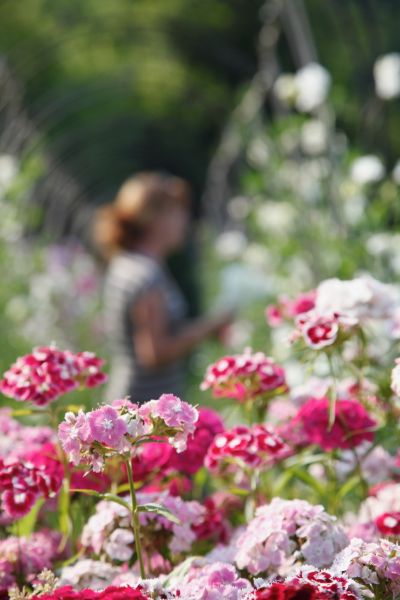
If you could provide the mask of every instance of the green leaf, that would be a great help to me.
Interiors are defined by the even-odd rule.
[[[72,525],[69,514],[70,500],[70,495],[69,482],[65,477],[60,491],[58,502],[59,529],[62,534],[64,539],[68,538],[70,534],[72,529]]]
[[[337,494],[340,499],[342,499],[349,493],[360,483],[360,479],[359,475],[356,474],[347,480],[339,490]]]
[[[301,480],[308,485],[313,489],[322,497],[324,496],[325,492],[325,488],[321,485],[318,482],[308,471],[304,470],[296,469],[292,469],[296,477]]]
[[[28,514],[12,525],[12,530],[13,534],[19,536],[25,536],[27,537],[31,535],[35,528],[39,512],[44,503],[44,498],[42,498],[37,501]]]
[[[159,504],[153,503],[147,503],[149,504],[138,505],[137,510],[140,512],[152,512],[164,517],[177,524],[180,524],[181,522],[170,510],[163,506]]]
[[[120,497],[114,494],[108,493],[100,493],[94,490],[90,489],[77,489],[70,490],[73,492],[81,493],[86,495],[93,496],[109,501],[114,502],[122,506],[131,512],[131,506],[127,501]]]
[[[294,473],[292,469],[287,469],[278,477],[276,481],[273,485],[273,496],[279,496],[293,477],[294,477]]]
[[[249,490],[237,487],[230,487],[229,489],[229,493],[231,493],[235,495],[243,497],[247,497],[249,494],[250,493]]]

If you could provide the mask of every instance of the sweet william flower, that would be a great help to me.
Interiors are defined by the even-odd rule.
[[[261,396],[277,394],[286,391],[287,387],[284,369],[270,358],[266,356],[261,352],[253,352],[249,347],[243,353],[224,357],[208,367],[205,377],[201,385],[202,390],[211,389],[215,397],[223,397],[235,399],[242,403],[255,399]]]
[[[53,469],[47,469],[45,464],[37,467],[30,463],[14,462],[6,463],[0,459],[0,492],[3,510],[12,518],[19,518],[28,513],[37,500],[41,497],[49,498],[55,496],[61,487],[62,477],[62,473]]]
[[[68,350],[62,351],[53,346],[36,347],[32,353],[18,358],[5,374],[0,382],[0,391],[5,395],[19,401],[28,401],[40,407],[46,406],[64,394],[80,387],[93,387],[101,384],[106,380],[106,376],[100,369],[104,362],[92,353],[86,352],[74,353]]]
[[[104,459],[113,455],[128,454],[132,452],[133,447],[144,442],[149,442],[167,438],[169,442],[179,453],[186,449],[188,437],[193,434],[198,416],[198,410],[171,394],[162,395],[159,400],[152,400],[140,406],[124,401],[118,401],[112,405],[104,405],[88,413],[81,412],[76,415],[70,412],[66,413],[64,421],[59,425],[58,433],[61,444],[69,459],[74,465],[87,464],[96,472],[104,469]]]
[[[253,425],[252,427],[242,426],[238,426],[217,435],[209,448],[208,452],[205,459],[205,466],[214,472],[218,470],[222,472],[226,469],[235,468],[238,466],[249,468],[258,468],[271,466],[283,458],[290,454],[290,450],[283,440],[272,428],[261,425]],[[232,461],[236,463],[236,467],[232,467]]]
[[[329,412],[330,400],[325,397],[320,399],[311,398],[300,408],[297,414],[292,420],[290,429],[294,432],[298,432],[298,436],[310,444],[317,444],[323,449],[328,451],[336,448],[347,449],[355,447],[366,441],[371,442],[374,438],[374,429],[377,425],[375,420],[371,418],[362,404],[355,400],[337,400],[335,404],[335,420],[333,425],[329,426]]]
[[[400,511],[395,512],[388,512],[383,514],[376,519],[375,524],[378,530],[382,535],[387,536],[400,536]]]
[[[90,430],[92,437],[99,442],[111,448],[119,448],[123,437],[127,432],[127,427],[124,421],[113,407],[109,406],[104,406],[91,412],[88,417]]]
[[[74,591],[71,586],[64,586],[57,589],[52,592],[33,596],[34,599],[47,600],[151,600],[150,596],[145,593],[142,586],[139,586],[134,588],[130,586],[109,586],[101,591],[96,591],[89,589]]]

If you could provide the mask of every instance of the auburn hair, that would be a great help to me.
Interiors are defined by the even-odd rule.
[[[136,243],[145,237],[155,218],[175,205],[189,207],[191,196],[190,188],[187,182],[178,177],[157,173],[145,172],[136,175],[125,181],[120,188],[114,201],[98,209],[95,216],[93,227],[93,235],[94,241],[103,257],[107,259],[124,250],[133,248]]]

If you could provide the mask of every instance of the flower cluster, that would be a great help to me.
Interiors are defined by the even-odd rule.
[[[361,538],[365,541],[376,541],[380,535],[389,536],[395,536],[400,535],[400,484],[392,482],[379,485],[367,499],[362,502],[357,515],[347,515],[347,519],[351,522],[349,530],[353,537]]]
[[[150,600],[150,596],[144,592],[142,586],[135,587],[125,586],[118,587],[114,586],[110,586],[101,591],[94,591],[90,589],[85,589],[75,592],[71,586],[65,586],[55,590],[52,592],[33,596],[32,598],[39,598],[42,600]]]
[[[353,448],[366,441],[371,442],[374,437],[374,430],[377,426],[376,422],[368,413],[362,404],[355,400],[337,400],[335,404],[335,423],[330,427],[329,420],[330,399],[324,398],[311,398],[303,404],[296,415],[285,429],[284,435],[290,438],[301,438],[305,444],[316,444],[325,450],[332,450],[338,448],[344,449]]]
[[[298,316],[307,313],[315,308],[316,291],[311,291],[299,295],[294,299],[290,299],[286,297],[281,297],[277,305],[269,305],[266,310],[266,317],[268,324],[272,327],[278,327],[285,320],[292,320]]]
[[[145,536],[145,545],[150,555],[168,549],[171,556],[189,552],[197,538],[195,527],[203,522],[207,510],[198,501],[184,501],[179,497],[171,496],[168,492],[154,493],[147,493],[139,492],[137,496],[139,504],[148,504],[159,505],[168,510],[175,518],[174,522],[167,517],[153,512],[140,512],[140,520]],[[133,534],[130,528],[130,514],[127,508],[118,504],[106,501],[102,501],[97,504],[95,513],[87,522],[82,532],[81,544],[88,551],[105,557],[110,561],[124,562],[133,560],[135,551]]]
[[[140,406],[135,405],[125,400],[117,401],[112,405],[104,405],[88,413],[81,411],[76,415],[71,412],[66,413],[65,420],[59,425],[59,437],[65,452],[73,464],[90,464],[94,472],[101,471],[104,466],[104,457],[108,455],[129,453],[133,444],[143,440],[148,441],[155,438],[166,437],[179,453],[185,450],[188,437],[194,432],[198,414],[195,408],[171,394],[164,394],[157,400],[152,400]]]
[[[316,311],[310,311],[301,315],[296,318],[296,330],[292,333],[291,341],[294,342],[301,338],[307,346],[314,350],[319,350],[332,345],[338,340],[339,336],[344,339],[358,323],[356,319],[345,316],[338,313],[330,313],[322,314]]]
[[[185,600],[244,600],[249,597],[252,590],[251,584],[245,579],[239,576],[236,570],[232,565],[218,562],[197,568],[195,567],[190,570],[188,574],[179,584],[173,592],[172,598],[181,598]]]
[[[5,395],[19,401],[28,401],[40,407],[48,405],[64,394],[80,387],[94,387],[100,385],[106,380],[106,376],[101,370],[103,361],[91,352],[84,352],[74,353],[68,350],[62,351],[53,346],[35,348],[32,353],[19,358],[4,375],[0,383],[0,391]]]
[[[204,380],[201,385],[202,390],[211,389],[215,397],[221,397],[232,398],[242,402],[261,396],[269,394],[276,394],[286,391],[287,387],[284,369],[261,352],[254,352],[250,349],[246,349],[243,353],[224,357],[208,367]]]
[[[382,539],[377,542],[368,543],[354,537],[350,543],[337,557],[332,567],[332,571],[339,575],[343,574],[354,579],[370,590],[380,590],[384,589],[387,595],[383,597],[391,597],[396,598],[400,592],[400,546],[385,539]]]
[[[47,469],[45,464],[38,466],[29,463],[16,462],[6,463],[0,459],[0,490],[2,507],[6,515],[17,519],[28,513],[37,500],[41,497],[48,498],[56,495],[60,488],[62,480],[62,475],[59,471],[52,469]]]
[[[59,544],[60,538],[59,534],[45,530],[32,534],[30,538],[22,537],[12,536],[0,541],[0,597],[8,589],[12,587],[22,578],[26,583],[31,582],[43,569],[52,567],[54,561],[57,557],[57,549]]]
[[[283,500],[275,497],[270,504],[259,507],[254,518],[247,526],[236,542],[237,550],[235,557],[235,561],[239,569],[246,569],[251,573],[255,575],[263,573],[276,573],[285,574],[294,563],[301,562],[320,568],[330,566],[338,552],[347,546],[348,540],[342,527],[335,523],[335,518],[327,514],[321,506],[314,506],[305,501],[297,500]]]
[[[284,582],[275,582],[270,585],[257,589],[251,597],[254,600],[354,600],[358,600],[360,597],[353,583],[342,577],[335,577],[326,571],[312,571],[310,570]]]
[[[290,453],[290,449],[280,436],[270,427],[259,425],[254,425],[250,427],[244,426],[238,426],[217,435],[209,448],[208,452],[205,459],[205,464],[210,470],[219,471],[229,468],[232,464],[251,469],[271,466],[286,456]]]
[[[56,442],[56,434],[54,430],[46,426],[27,426],[22,424],[11,416],[11,411],[7,408],[0,408],[0,458],[15,459],[25,456],[27,452],[40,451],[43,445]]]

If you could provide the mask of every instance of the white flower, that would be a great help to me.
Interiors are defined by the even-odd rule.
[[[10,185],[16,176],[18,172],[18,162],[14,156],[5,154],[0,156],[0,191],[6,190]]]
[[[328,279],[319,284],[317,290],[316,309],[319,313],[324,314],[336,312],[359,319],[367,318],[374,319],[382,319],[391,317],[398,303],[397,291],[393,286],[381,283],[369,276],[365,276],[345,281],[337,279]]]
[[[366,202],[366,198],[362,194],[358,194],[351,197],[346,200],[343,205],[343,209],[346,222],[351,225],[357,225],[361,221],[363,217],[365,212]]]
[[[387,100],[400,96],[400,53],[391,53],[381,57],[375,62],[374,69],[374,73],[376,94],[382,99]]]
[[[331,77],[327,70],[318,63],[310,63],[298,71],[295,76],[295,85],[297,94],[296,101],[296,108],[302,112],[311,112],[320,106],[326,101],[329,91],[331,83]]]
[[[250,206],[249,199],[244,196],[238,196],[231,199],[230,200],[227,207],[227,210],[230,217],[236,221],[243,221],[248,215],[250,210]]]
[[[262,230],[267,232],[274,233],[279,235],[290,230],[296,218],[296,211],[292,205],[288,202],[282,201],[265,201],[256,211],[256,220]]]
[[[247,150],[247,158],[250,164],[257,168],[264,168],[269,158],[270,152],[267,144],[265,140],[261,138],[256,138],[251,141]]]
[[[296,95],[296,88],[295,79],[294,75],[284,73],[277,78],[273,86],[273,90],[278,99],[286,104],[290,104],[295,99]]]
[[[391,388],[394,393],[398,396],[400,396],[400,361],[398,358],[396,361],[396,366],[393,368],[391,376]]]
[[[78,590],[89,588],[96,590],[100,590],[110,585],[115,578],[119,575],[120,569],[111,565],[107,562],[88,559],[78,560],[74,565],[68,566],[63,568],[60,575],[60,586],[71,586]]]
[[[328,141],[328,131],[326,125],[321,121],[317,119],[312,119],[303,124],[301,129],[300,138],[301,145],[304,152],[310,155],[318,155],[322,153],[327,149]]]
[[[221,259],[230,260],[240,257],[247,245],[247,240],[245,234],[239,231],[232,230],[221,233],[216,240],[216,250],[217,254]]]
[[[397,160],[397,161],[393,169],[392,174],[393,181],[398,185],[400,185],[400,160]]]
[[[351,178],[358,184],[363,185],[379,181],[385,176],[385,169],[381,160],[376,155],[366,155],[357,159],[352,163],[350,173]]]

